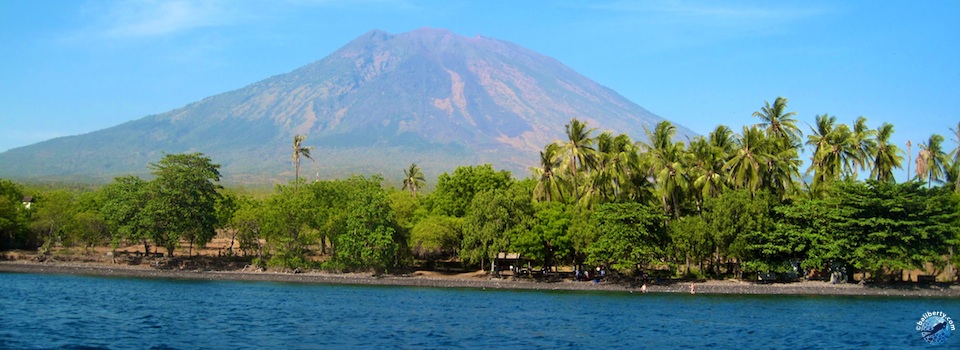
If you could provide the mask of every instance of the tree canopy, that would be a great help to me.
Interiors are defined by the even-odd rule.
[[[885,122],[874,130],[862,115],[846,123],[827,113],[818,115],[807,133],[801,131],[786,98],[780,97],[753,112],[756,124],[735,128],[719,125],[707,135],[684,140],[676,139],[676,126],[665,120],[650,127],[638,142],[627,135],[598,130],[579,118],[571,118],[561,139],[545,144],[528,177],[522,180],[489,164],[462,166],[437,177],[433,191],[425,191],[424,171],[415,162],[405,169],[397,190],[378,175],[308,182],[299,180],[299,157],[311,157],[302,135],[295,135],[291,160],[298,167],[295,180],[255,197],[221,189],[219,165],[200,153],[167,155],[149,166],[154,179],[125,176],[97,189],[79,190],[69,186],[25,189],[20,185],[0,178],[0,245],[1,249],[66,246],[142,244],[145,253],[162,246],[170,256],[181,246],[202,247],[218,234],[230,236],[229,254],[253,254],[256,266],[286,268],[317,267],[345,271],[393,271],[421,258],[431,263],[444,258],[482,269],[500,252],[519,253],[549,270],[560,266],[603,265],[623,273],[662,268],[678,275],[755,277],[766,272],[797,274],[810,270],[850,268],[878,278],[895,277],[899,270],[951,271],[960,261],[954,253],[960,241],[960,124],[951,129],[952,144],[937,133],[905,151],[892,143],[894,126]],[[895,175],[905,165],[914,166],[907,182],[898,183]],[[37,201],[30,209],[21,202],[26,194]],[[802,157],[807,159],[808,167],[801,176]]]

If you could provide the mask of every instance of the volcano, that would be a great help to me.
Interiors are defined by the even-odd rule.
[[[108,179],[119,175],[148,173],[147,165],[171,153],[202,152],[221,165],[225,182],[264,183],[289,180],[294,172],[290,162],[293,135],[306,134],[305,146],[312,146],[315,163],[303,162],[304,177],[334,178],[355,174],[383,174],[387,179],[398,178],[409,164],[417,162],[429,177],[454,170],[457,166],[492,163],[495,168],[509,170],[517,177],[525,177],[538,160],[537,152],[549,143],[565,138],[564,127],[572,117],[586,121],[590,127],[631,135],[635,140],[643,139],[645,130],[664,120],[618,94],[581,75],[556,60],[510,42],[480,36],[465,37],[443,29],[424,28],[396,35],[377,30],[367,32],[323,59],[281,75],[274,76],[239,89],[212,96],[177,109],[86,134],[58,138],[0,153],[0,177],[43,179]],[[696,135],[678,124],[678,138]]]

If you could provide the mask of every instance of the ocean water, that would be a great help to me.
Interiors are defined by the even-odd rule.
[[[640,293],[527,291],[366,286],[318,285],[252,282],[162,280],[0,273],[0,349],[439,349],[462,348],[505,349],[707,349],[908,349],[931,348],[921,337],[915,326],[926,311],[943,311],[947,316],[960,317],[960,299],[802,296],[747,296]],[[955,331],[940,348],[960,348],[960,335]]]

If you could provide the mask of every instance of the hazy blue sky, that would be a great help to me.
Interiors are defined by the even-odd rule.
[[[552,57],[661,116],[704,134],[720,123],[738,129],[757,120],[750,114],[778,96],[786,96],[800,121],[812,124],[816,114],[828,113],[849,124],[859,115],[867,117],[872,128],[888,121],[896,126],[896,139],[901,148],[909,137],[915,144],[938,132],[947,137],[947,150],[956,146],[948,133],[960,120],[960,1],[864,2],[810,1],[402,1],[291,0],[259,1],[26,1],[0,0],[0,151],[60,136],[86,133],[178,107],[282,73],[323,58],[356,37],[375,28],[398,34],[421,27],[447,28],[464,36],[482,35],[510,41]]]

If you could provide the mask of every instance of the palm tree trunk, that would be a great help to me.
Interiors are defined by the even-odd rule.
[[[679,205],[677,196],[673,196],[673,207],[672,209],[674,213],[675,218],[679,220],[680,216],[678,208]]]
[[[911,173],[911,164],[912,160],[911,147],[911,142],[908,140],[906,144],[907,148],[908,159],[907,166],[907,181],[910,181]]]
[[[298,156],[295,162],[295,190],[298,190],[299,183],[300,163],[299,158]]]

